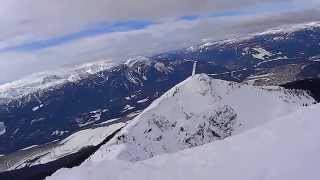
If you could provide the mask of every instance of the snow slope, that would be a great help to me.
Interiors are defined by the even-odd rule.
[[[44,149],[37,153],[32,153],[32,155],[26,157],[26,158],[12,164],[11,167],[8,167],[8,170],[19,169],[28,166],[32,166],[40,164],[44,164],[61,158],[74,153],[79,152],[82,148],[90,146],[96,146],[106,139],[110,135],[123,127],[126,123],[117,123],[109,126],[92,129],[86,129],[73,134],[61,141],[55,146],[52,148]]]
[[[113,124],[109,126],[96,128],[97,129],[88,129],[80,131],[68,137],[60,142],[59,141],[59,146],[53,150],[55,152],[50,152],[50,153],[40,158],[37,162],[39,164],[44,164],[51,161],[79,151],[84,147],[91,146],[96,146],[99,144],[106,138],[113,133],[121,128],[126,124],[124,123],[116,123],[118,124]]]
[[[88,76],[111,68],[116,66],[116,63],[112,63],[111,60],[104,60],[106,61],[101,61],[90,63],[83,64],[75,67],[64,68],[57,70],[45,72],[36,73],[19,80],[0,85],[0,99],[14,99],[31,93],[61,85],[67,82],[76,82]]]
[[[196,179],[209,180],[215,179],[234,180],[255,180],[259,179],[286,180],[319,179],[319,173],[318,168],[320,165],[320,132],[318,128],[320,124],[318,117],[320,116],[320,105],[314,105],[314,106],[301,109],[294,113],[281,118],[270,121],[258,127],[228,138],[195,148],[190,149],[173,154],[168,154],[159,156],[143,161],[132,163],[124,161],[112,160],[107,160],[97,163],[86,164],[72,169],[64,169],[60,170],[46,180],[60,180],[64,179],[75,180],[95,179],[96,180],[108,179],[119,180],[125,179],[154,180],[175,180],[179,179],[192,180]]]
[[[101,161],[107,159],[116,159],[128,161],[137,161],[144,160],[163,153],[173,153],[185,149],[201,145],[233,135],[258,126],[270,120],[287,115],[295,111],[303,105],[311,105],[314,101],[312,98],[303,92],[299,91],[295,92],[277,88],[268,89],[219,80],[215,80],[204,74],[200,74],[189,78],[176,86],[154,102],[128,125],[114,138],[96,152],[86,163]]]
[[[258,48],[253,48],[253,50],[257,53],[251,55],[257,59],[264,60],[267,58],[271,57],[273,54],[264,49],[260,47]]]
[[[0,122],[0,136],[6,133],[6,127],[4,123],[5,122]]]

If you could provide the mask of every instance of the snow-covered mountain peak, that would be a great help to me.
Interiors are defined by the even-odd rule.
[[[152,64],[151,63],[151,59],[143,56],[136,56],[138,57],[133,57],[128,59],[124,64],[128,66],[128,67],[132,67],[138,64],[142,63],[148,65]]]
[[[120,64],[110,60],[106,60],[104,61],[100,61],[88,63],[83,64],[78,66],[66,68],[62,68],[58,70],[36,73],[28,76],[22,79],[18,80],[8,83],[0,85],[0,100],[11,99],[17,98],[39,91],[47,89],[53,87],[61,85],[68,82],[76,82],[87,77],[112,68]],[[140,56],[128,59],[124,64],[130,68],[132,68],[138,65],[137,69],[142,68],[138,66],[149,66],[152,61],[148,58]],[[171,71],[161,63],[158,63],[156,68],[160,71]]]
[[[316,21],[312,22],[296,24],[286,25],[275,27],[277,28],[272,28],[263,32],[254,34],[255,35],[260,35],[277,34],[286,33],[290,33],[301,30],[308,29],[318,28],[320,27],[320,23],[319,21]]]
[[[199,179],[205,180],[218,179],[254,180],[259,179],[287,180],[316,179],[319,175],[318,170],[320,159],[320,145],[319,141],[320,133],[318,129],[320,123],[316,117],[319,116],[320,109],[320,105],[315,105],[307,108],[303,108],[292,114],[282,118],[273,120],[261,126],[232,137],[196,148],[190,149],[172,154],[158,156],[147,160],[135,163],[130,163],[122,161],[105,161],[97,163],[87,164],[71,169],[64,169],[60,170],[46,180],[61,180],[66,179],[77,180],[94,179],[98,180],[106,179],[106,176],[111,179],[132,179],[147,180],[151,178],[158,180],[166,179],[171,180],[184,179],[188,180]]]
[[[258,126],[268,121],[288,114],[295,111],[302,106],[314,103],[313,99],[305,93],[300,91],[298,92],[288,91],[281,88],[268,89],[214,79],[204,74],[200,74],[189,78],[181,83],[177,85],[154,102],[128,125],[114,138],[92,156],[89,161],[100,161],[104,159],[117,159],[129,161],[138,161],[150,158],[159,154],[176,152],[180,150],[197,146],[221,139]]]
[[[207,39],[203,42],[198,45],[196,45],[186,48],[185,50],[189,52],[194,52],[206,50],[212,46],[219,46],[237,43],[255,38],[256,37],[267,35],[277,35],[282,36],[288,34],[289,34],[303,30],[311,30],[315,28],[319,28],[320,26],[320,21],[313,21],[315,22],[311,22],[296,24],[288,24],[268,29],[264,31],[248,34],[249,35],[239,37],[238,35],[234,35],[234,37],[232,38],[217,40],[213,40]]]
[[[88,76],[105,70],[114,67],[116,64],[109,61],[100,61],[96,62],[88,63],[74,67],[68,68],[63,68],[56,71],[52,71],[37,73],[30,75],[22,79],[1,85],[0,86],[0,99],[9,99],[18,98],[25,95],[41,90],[56,86],[68,82],[75,82],[84,78]]]

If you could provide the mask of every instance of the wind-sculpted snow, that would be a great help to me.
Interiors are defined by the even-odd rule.
[[[179,84],[165,94],[154,102],[127,126],[113,139],[93,155],[87,162],[101,161],[107,159],[118,159],[128,161],[137,161],[144,160],[163,153],[172,153],[189,148],[194,147],[225,138],[230,136],[258,126],[265,123],[269,120],[290,114],[302,106],[314,103],[313,99],[305,93],[301,91],[290,91],[279,88],[262,88],[219,80],[212,79],[206,75],[202,74],[190,78]]]

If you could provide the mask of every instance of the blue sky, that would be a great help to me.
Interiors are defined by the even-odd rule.
[[[13,46],[5,47],[1,49],[0,48],[0,53],[2,52],[13,51],[35,51],[54,46],[58,46],[75,40],[87,37],[96,36],[102,34],[110,33],[115,32],[124,32],[134,30],[143,29],[155,23],[151,22],[153,21],[137,20],[135,21],[126,21],[111,23],[101,23],[97,25],[92,25],[92,26],[79,31],[64,35],[41,40],[28,42],[20,44]]]
[[[67,65],[74,65],[104,59],[116,61],[123,60],[128,57],[139,55],[148,55],[174,49],[185,47],[196,44],[205,39],[216,40],[263,30],[288,23],[300,23],[320,20],[319,0],[311,0],[307,2],[302,0],[271,0],[267,1],[257,0],[169,0],[156,1],[144,0],[135,1],[129,0],[116,1],[108,0],[63,0],[59,1],[45,0],[3,0],[0,10],[0,55],[0,83],[11,81],[32,73],[54,69]]]

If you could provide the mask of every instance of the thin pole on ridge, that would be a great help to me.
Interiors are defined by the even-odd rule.
[[[192,78],[196,73],[196,71],[197,61],[194,61],[193,65],[192,74]]]
[[[184,61],[189,62],[193,62],[193,65],[192,72],[191,76],[194,76],[196,74],[196,70],[197,64],[198,61],[192,60],[184,59]]]

